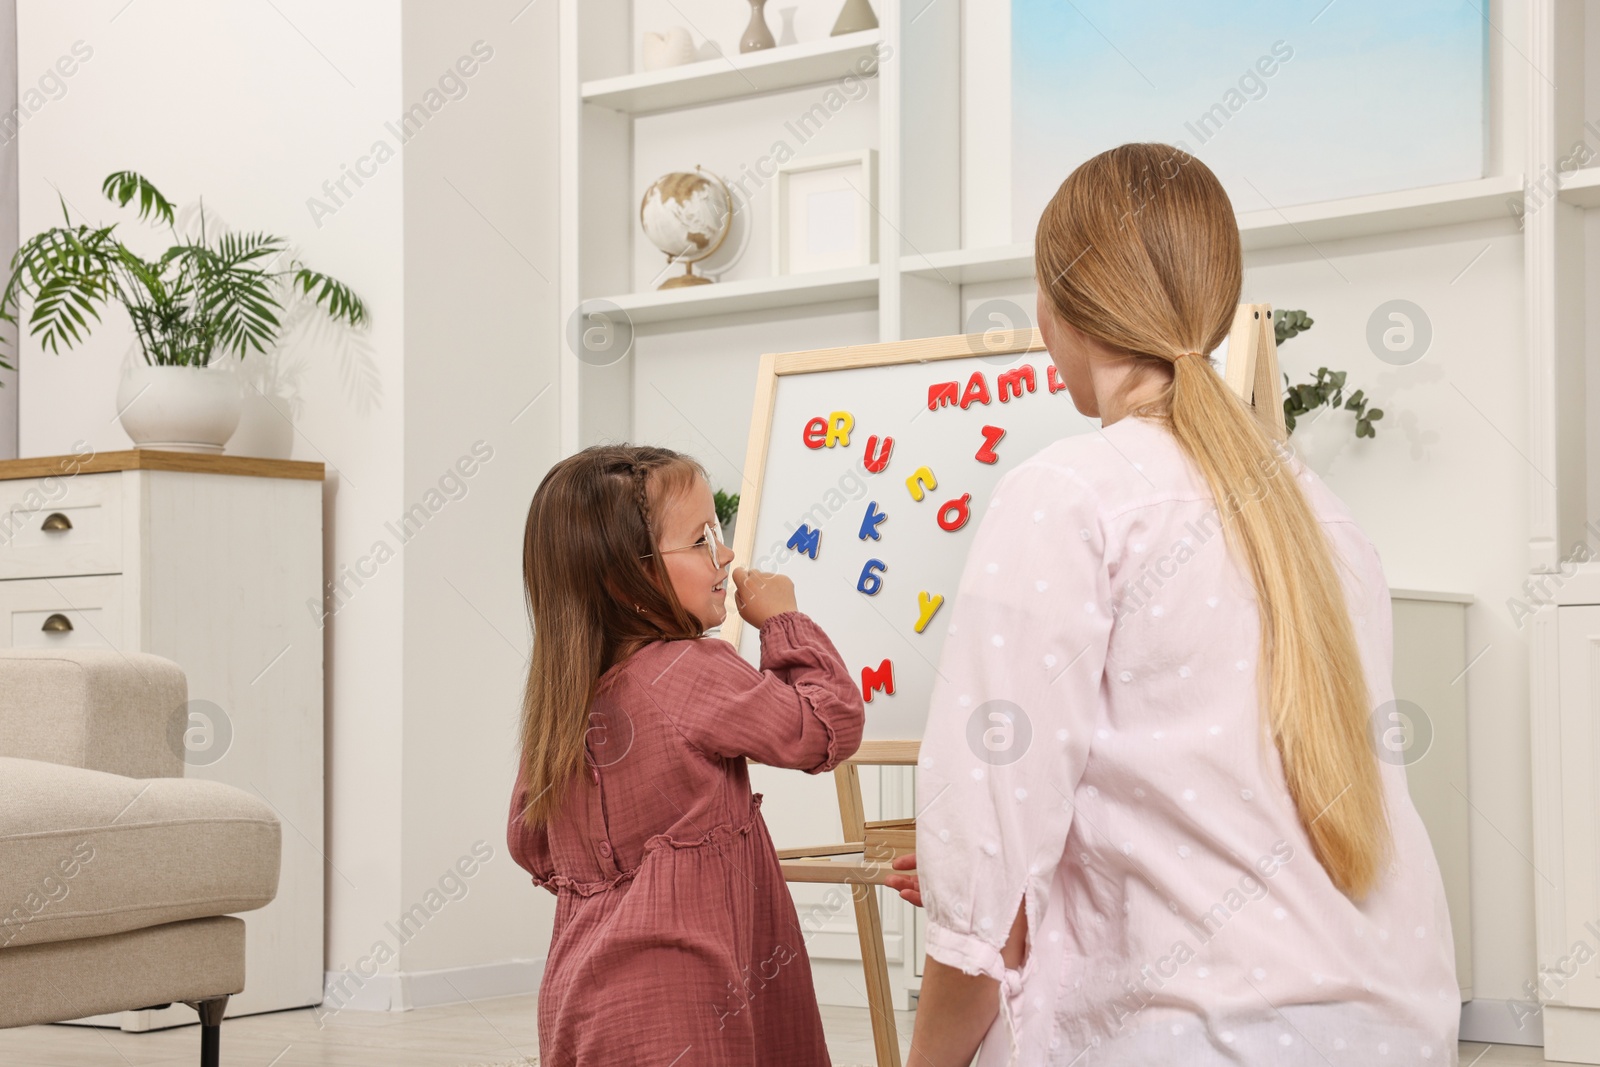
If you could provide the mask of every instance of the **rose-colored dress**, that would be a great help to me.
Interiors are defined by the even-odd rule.
[[[516,862],[558,897],[554,929],[538,1002],[540,1057],[545,1067],[613,1067],[630,1064],[816,1067],[829,1063],[801,927],[749,779],[745,758],[817,774],[856,752],[865,714],[859,693],[832,643],[810,617],[793,611],[770,618],[761,629],[761,670],[751,667],[727,642],[713,638],[653,643],[602,675],[591,711],[588,765],[549,824],[527,831],[518,817],[527,800],[520,781],[512,797],[507,843]]]

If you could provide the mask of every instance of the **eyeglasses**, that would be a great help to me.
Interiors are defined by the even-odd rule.
[[[704,548],[714,570],[721,569],[720,552],[725,547],[722,537],[720,522],[709,522],[704,525],[700,540],[691,545],[668,549],[660,549],[661,554]],[[644,559],[658,553],[651,553],[638,557]]]

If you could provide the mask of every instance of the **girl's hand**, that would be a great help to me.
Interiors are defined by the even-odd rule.
[[[901,897],[919,908],[923,906],[919,877],[913,873],[912,875],[890,875],[885,878],[884,885],[899,892]],[[894,870],[914,870],[916,866],[916,854],[912,852],[893,858],[891,865]]]
[[[736,591],[736,604],[740,614],[746,622],[758,629],[771,617],[785,612],[798,610],[793,584],[788,577],[774,573],[748,570],[741,567],[733,569],[732,576]]]

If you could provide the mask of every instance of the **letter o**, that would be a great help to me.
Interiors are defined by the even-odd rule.
[[[944,531],[953,532],[963,527],[970,520],[970,504],[971,494],[969,493],[948,502],[941,507],[937,519],[939,525]]]

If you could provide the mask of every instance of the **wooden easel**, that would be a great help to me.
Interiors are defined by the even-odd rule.
[[[1288,436],[1282,406],[1282,386],[1277,354],[1272,309],[1270,304],[1242,304],[1237,308],[1229,339],[1225,382],[1252,408],[1272,439],[1281,442]]]
[[[844,843],[785,849],[777,852],[786,881],[851,885],[878,1067],[902,1067],[876,887],[894,872],[890,863],[895,856],[915,851],[915,819],[866,821],[858,770],[860,766],[913,766],[918,761],[919,740],[869,740],[833,771],[839,802]],[[1287,437],[1271,305],[1243,304],[1237,308],[1229,338],[1225,381],[1254,411],[1270,438],[1281,442]],[[760,471],[768,444],[776,356],[763,356],[762,378],[767,390],[758,392],[746,470]],[[1037,330],[1016,331],[998,349],[1042,352],[1045,343]],[[852,366],[850,353],[797,353],[782,358],[801,365],[819,361],[831,366]],[[748,560],[754,541],[754,520],[739,523],[736,553]],[[756,509],[760,487],[746,492],[740,508]],[[937,358],[959,357],[974,351],[969,344],[940,353]],[[913,346],[948,346],[956,337],[909,343]],[[739,629],[736,617],[724,632],[737,648]]]
[[[901,1058],[877,894],[874,888],[893,872],[891,864],[895,856],[915,851],[915,819],[865,821],[858,767],[863,766],[911,766],[917,762],[921,741],[863,741],[855,755],[834,769],[845,843],[779,850],[778,854],[786,881],[851,885],[878,1067],[901,1067]]]

